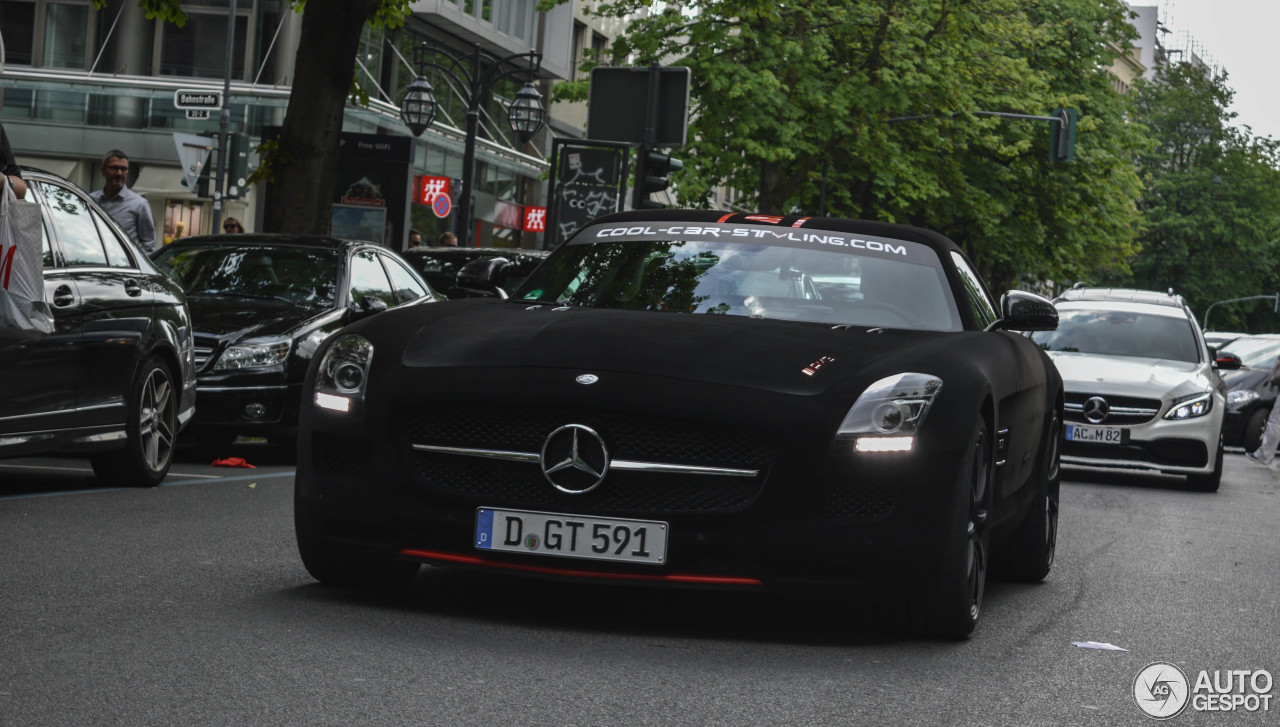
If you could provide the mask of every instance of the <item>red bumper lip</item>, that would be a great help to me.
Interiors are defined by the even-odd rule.
[[[592,579],[725,586],[763,587],[763,582],[758,579],[743,577],[678,573],[666,574],[647,574],[613,573],[511,563],[494,561],[477,555],[468,555],[426,550],[406,549],[400,551],[400,555],[435,562],[450,563],[537,574]]]

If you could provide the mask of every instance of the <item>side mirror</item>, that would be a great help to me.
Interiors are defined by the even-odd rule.
[[[989,326],[987,330],[1006,329],[1020,331],[1051,331],[1057,329],[1059,318],[1056,308],[1047,298],[1021,290],[1009,290],[1001,297],[1001,319]]]
[[[470,297],[496,297],[507,300],[508,295],[502,286],[505,279],[504,272],[510,261],[504,257],[490,257],[473,260],[462,266],[456,277],[456,288]]]
[[[1215,367],[1221,370],[1239,370],[1243,365],[1241,360],[1237,355],[1227,352],[1215,352],[1211,347],[1210,351],[1213,357]]]
[[[345,315],[345,323],[349,323],[363,319],[387,310],[388,306],[384,300],[371,295],[366,295],[358,303],[354,302],[349,304]]]

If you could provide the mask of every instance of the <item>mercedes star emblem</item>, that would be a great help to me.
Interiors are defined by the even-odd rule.
[[[1106,420],[1109,414],[1110,407],[1107,401],[1103,397],[1096,396],[1087,400],[1083,406],[1083,411],[1084,415],[1091,423],[1098,424]]]
[[[547,436],[541,451],[540,462],[545,477],[556,489],[569,494],[583,494],[597,487],[604,479],[609,467],[609,456],[603,440],[597,432],[585,425],[569,424],[555,430]]]
[[[576,382],[585,385],[589,385],[599,381],[599,377],[593,374],[583,374],[576,377]]]

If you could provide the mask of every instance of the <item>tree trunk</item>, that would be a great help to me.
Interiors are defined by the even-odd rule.
[[[345,103],[353,81],[355,56],[363,29],[375,6],[375,0],[308,0],[303,16],[291,92],[279,141],[278,152],[272,160],[271,204],[267,211],[265,229],[270,232],[328,234],[338,162]]]

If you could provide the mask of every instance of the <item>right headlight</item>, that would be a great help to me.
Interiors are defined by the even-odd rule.
[[[914,438],[943,382],[940,378],[928,374],[907,372],[884,378],[870,385],[858,398],[844,419],[838,431],[837,437],[856,437],[854,448],[859,452],[912,451],[914,444]]]
[[[1226,398],[1227,410],[1236,412],[1241,410],[1261,397],[1255,390],[1246,389],[1229,391]]]
[[[370,365],[373,353],[373,344],[359,334],[345,334],[336,338],[326,351],[320,363],[314,386],[314,403],[320,408],[345,413],[356,412],[364,399],[367,388]]]

